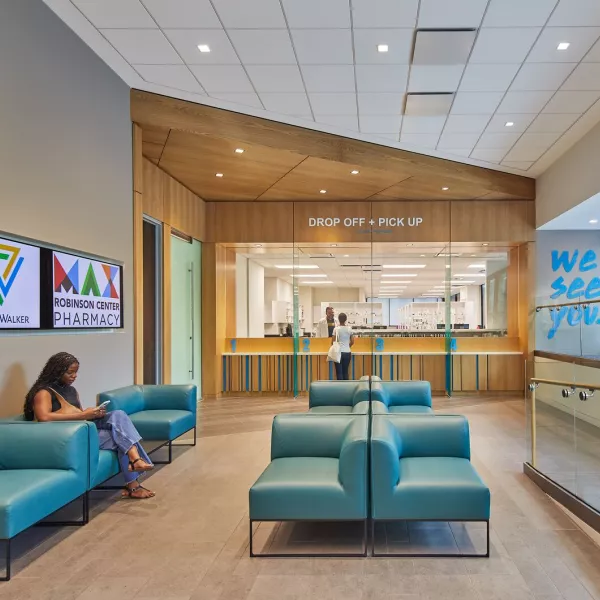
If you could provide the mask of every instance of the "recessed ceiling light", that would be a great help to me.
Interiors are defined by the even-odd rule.
[[[258,248],[262,247],[262,244],[255,244],[254,248],[255,247]]]
[[[201,53],[209,53],[210,51],[210,47],[207,45],[200,44],[199,46],[198,44],[198,48]]]
[[[327,190],[323,189],[321,189],[320,192],[322,194],[326,194],[327,192]]]
[[[508,121],[505,123],[505,127],[512,127],[514,126],[514,122]]]
[[[570,43],[568,42],[562,42],[558,44],[557,49],[558,50],[567,50],[570,45]]]
[[[235,151],[235,153],[244,153],[244,149],[240,148],[236,148]]]
[[[442,187],[442,191],[446,191],[450,188],[447,187]]]
[[[427,266],[423,264],[414,264],[412,265],[383,265],[381,266],[385,269],[419,269],[424,268]]]
[[[378,44],[377,47],[378,52],[384,53],[389,51],[389,46],[386,44]]]
[[[330,248],[331,247],[336,247],[339,245],[335,244],[331,244]]]
[[[412,247],[415,245],[412,243],[410,243],[405,245],[408,247]]]
[[[359,171],[357,170],[353,170],[352,169],[351,174],[355,175],[359,174]]]
[[[598,223],[598,219],[592,219],[588,222],[591,224],[596,224]]]
[[[223,173],[216,173],[215,176],[219,178],[222,178],[223,177]]]
[[[423,257],[427,256],[424,254],[419,255],[422,257]]]
[[[482,246],[489,246],[489,244],[487,243],[482,243]]]

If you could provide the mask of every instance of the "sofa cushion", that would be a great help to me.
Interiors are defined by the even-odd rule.
[[[389,413],[396,414],[428,414],[433,415],[434,411],[430,407],[426,406],[416,405],[405,405],[403,406],[390,406],[388,409]]]
[[[315,406],[309,409],[309,413],[332,414],[353,414],[353,406]]]
[[[7,539],[11,538],[80,496],[86,491],[85,482],[73,470],[45,469],[1,469],[0,474],[0,539]]]
[[[366,518],[366,502],[364,498],[350,498],[341,484],[339,478],[339,460],[334,458],[304,457],[274,458],[250,490],[250,519],[255,520],[357,520]]]
[[[144,440],[165,441],[174,439],[178,437],[195,426],[195,415],[191,412],[179,410],[145,410],[130,415],[131,420],[134,425]]]
[[[106,450],[99,450],[98,465],[97,470],[92,480],[92,488],[100,485],[120,472],[120,468],[118,460],[118,456],[116,451]]]
[[[490,493],[468,459],[447,457],[400,458],[399,465],[399,480],[386,507],[379,506],[376,518],[412,519],[421,520],[488,520],[490,513]]]

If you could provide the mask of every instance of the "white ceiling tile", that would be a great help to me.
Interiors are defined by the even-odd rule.
[[[254,91],[251,84],[242,67],[233,65],[195,65],[190,68],[207,92],[212,95],[212,92],[223,93],[233,92],[240,93],[250,93]]]
[[[561,133],[556,132],[546,133],[530,133],[528,130],[521,138],[523,141],[523,143],[533,146],[546,149],[550,147],[561,137]]]
[[[436,148],[439,137],[437,134],[418,134],[406,133],[402,132],[400,136],[400,142],[408,144],[425,148],[435,149]]]
[[[291,29],[298,28],[303,29],[351,28],[349,0],[328,0],[324,2],[321,0],[282,0],[283,7],[287,18],[288,24]]]
[[[454,98],[454,94],[407,94],[404,109],[404,114],[414,116],[437,116],[448,115]]]
[[[299,64],[353,64],[351,31],[347,29],[314,29],[292,30],[292,36],[298,59]]]
[[[357,111],[357,102],[355,93],[311,93],[310,98],[311,105],[315,114],[328,115],[333,115],[337,114],[342,115],[356,115]]]
[[[441,28],[445,29],[458,28],[474,28],[479,27],[487,4],[488,0],[421,0],[418,25],[419,28]]]
[[[409,65],[356,65],[356,74],[357,88],[359,92],[403,92],[406,88]]]
[[[519,132],[506,132],[498,133],[484,132],[477,144],[477,149],[490,150],[502,150],[507,151],[514,145],[521,135]]]
[[[466,148],[464,149],[444,149],[444,153],[452,154],[458,156],[467,157],[471,154],[472,148]]]
[[[600,63],[583,63],[576,67],[570,76],[565,82],[561,89],[564,90],[579,90],[583,91],[600,90]]]
[[[502,114],[494,115],[490,121],[486,129],[486,132],[493,133],[501,133],[506,132],[521,133],[526,130],[535,117],[535,114],[524,114],[506,113]],[[506,127],[507,122],[513,123],[512,127]]]
[[[432,92],[454,92],[458,87],[459,82],[464,69],[464,65],[447,65],[441,66],[419,65],[413,65],[410,73],[408,90],[411,92],[423,93]]]
[[[489,120],[489,115],[459,115],[453,114],[449,116],[444,129],[445,133],[461,133],[480,134],[485,128]]]
[[[204,29],[211,28],[222,29],[221,24],[209,0],[144,0],[144,4],[147,9],[152,15],[161,28],[197,28]]]
[[[407,115],[403,117],[402,126],[402,131],[406,133],[426,133],[439,135],[444,127],[446,120],[446,116],[433,116],[429,117],[425,116],[413,116]]]
[[[570,27],[546,27],[542,32],[527,59],[527,62],[560,62],[575,63],[579,62],[590,49],[596,41],[600,35],[600,28],[594,27]],[[567,42],[571,45],[565,50],[557,50],[558,44],[562,42]]]
[[[266,109],[270,111],[277,112],[282,114],[304,116],[310,114],[310,106],[305,93],[261,93],[260,97]]]
[[[297,64],[290,37],[288,31],[271,29],[264,30],[256,29],[236,30],[232,29],[228,33],[241,61],[246,65],[259,64],[284,64],[293,65]]]
[[[402,118],[400,115],[379,115],[375,116],[371,115],[359,116],[360,131],[364,133],[391,134],[396,134],[396,140],[400,130]]]
[[[543,110],[544,113],[582,113],[587,111],[600,97],[600,93],[596,91],[558,91]]]
[[[545,104],[549,101],[553,94],[551,91],[508,91],[498,109],[498,114],[511,113],[539,113],[543,108]]]
[[[502,92],[457,92],[451,111],[452,114],[481,115],[490,115],[494,113],[503,96]]]
[[[548,23],[549,26],[582,26],[580,27],[600,25],[600,4],[595,0],[560,0]]]
[[[308,92],[355,92],[354,66],[350,65],[304,65],[301,69],[305,84]]]
[[[568,63],[524,63],[511,86],[511,91],[542,91],[547,90],[554,91],[558,90],[574,68],[576,64]]]
[[[539,33],[541,28],[526,28],[504,28],[484,29],[480,31],[470,59],[470,63],[497,63],[506,64],[523,62]]]
[[[165,29],[164,33],[187,64],[192,65],[212,64],[217,65],[235,65],[240,63],[239,59],[224,30],[208,29],[197,30],[193,29]],[[210,46],[210,52],[200,52],[197,47],[201,44]]]
[[[583,60],[585,62],[600,62],[600,39],[593,46]]]
[[[519,162],[526,161],[536,162],[547,150],[547,149],[518,142],[505,157],[505,160],[511,162],[515,161]]]
[[[529,169],[534,163],[533,162],[523,161],[503,161],[501,164],[509,167],[525,171]]]
[[[403,106],[404,94],[400,93],[358,93],[358,98],[359,110],[361,114],[373,115],[400,114]]]
[[[556,4],[556,0],[491,0],[486,13],[483,23],[483,27],[512,27],[543,26]]]
[[[414,28],[416,22],[419,0],[404,0],[400,2],[397,0],[352,0],[352,7],[353,25],[355,29],[362,28],[372,28],[403,27]]]
[[[238,104],[259,108],[264,108],[257,94],[253,93],[210,93],[211,97]]]
[[[358,123],[358,119],[356,115],[323,115],[315,114],[315,121],[326,124],[353,130],[358,131],[359,130]]]
[[[500,162],[506,153],[506,150],[490,149],[483,149],[477,147],[471,152],[470,157],[475,159],[484,161],[496,164]]]
[[[272,66],[260,65],[251,65],[247,67],[247,71],[256,89],[259,93],[264,92],[284,92],[288,93],[304,91],[304,87],[298,66],[284,66],[276,65]]]
[[[473,92],[482,92],[505,91],[508,89],[520,66],[519,64],[468,64],[465,70],[460,86],[460,91]]]
[[[475,133],[449,133],[445,131],[441,136],[438,145],[438,149],[451,148],[462,148],[473,147],[477,142],[479,134]]]
[[[570,128],[581,115],[579,114],[541,114],[537,116],[528,129],[528,133],[563,133]]]
[[[73,2],[92,24],[99,29],[126,28],[156,28],[156,24],[139,0],[73,0]]]
[[[187,66],[181,65],[134,65],[134,67],[145,81],[152,83],[190,92],[203,94],[204,92],[198,82],[190,71]]]
[[[394,142],[398,142],[399,140],[399,135],[398,133],[394,134],[390,134],[374,133],[375,134],[370,134],[368,135],[373,135],[379,138],[389,140]]]
[[[413,39],[413,29],[358,29],[353,32],[354,37],[355,59],[357,64],[409,64]],[[379,44],[388,44],[388,52],[383,53],[376,50]]]
[[[182,64],[181,60],[169,42],[160,30],[140,29],[131,30],[121,29],[108,29],[100,31],[119,53],[131,64]]]
[[[226,28],[286,28],[286,24],[279,0],[245,0],[241,2],[229,0],[211,0],[223,23]]]

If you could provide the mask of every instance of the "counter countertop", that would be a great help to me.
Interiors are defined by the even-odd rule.
[[[424,351],[404,352],[406,351],[392,352],[376,352],[353,352],[352,355],[358,355],[367,356],[371,355],[376,356],[386,356],[407,355],[405,356],[425,355],[429,356],[436,355],[444,356],[448,353],[441,351],[430,352]],[[293,356],[294,352],[222,352],[223,356]],[[451,352],[451,355],[522,355],[522,352],[514,351],[477,351],[473,352]],[[299,351],[298,356],[326,356],[328,352],[305,352]]]

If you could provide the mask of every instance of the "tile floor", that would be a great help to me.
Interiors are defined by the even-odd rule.
[[[525,421],[522,399],[479,398],[436,399],[437,410],[466,414],[471,424],[473,461],[492,492],[492,555],[490,559],[248,559],[247,490],[268,462],[270,422],[274,413],[306,410],[306,400],[243,397],[207,402],[201,405],[198,446],[176,449],[174,463],[159,468],[146,481],[157,493],[155,500],[142,502],[118,501],[110,493],[93,493],[91,523],[80,529],[33,529],[18,538],[13,581],[0,584],[0,600],[86,600],[122,598],[129,600],[282,600],[322,598],[329,600],[469,599],[556,599],[575,600],[600,598],[600,550],[564,512],[521,473],[526,450]]]

